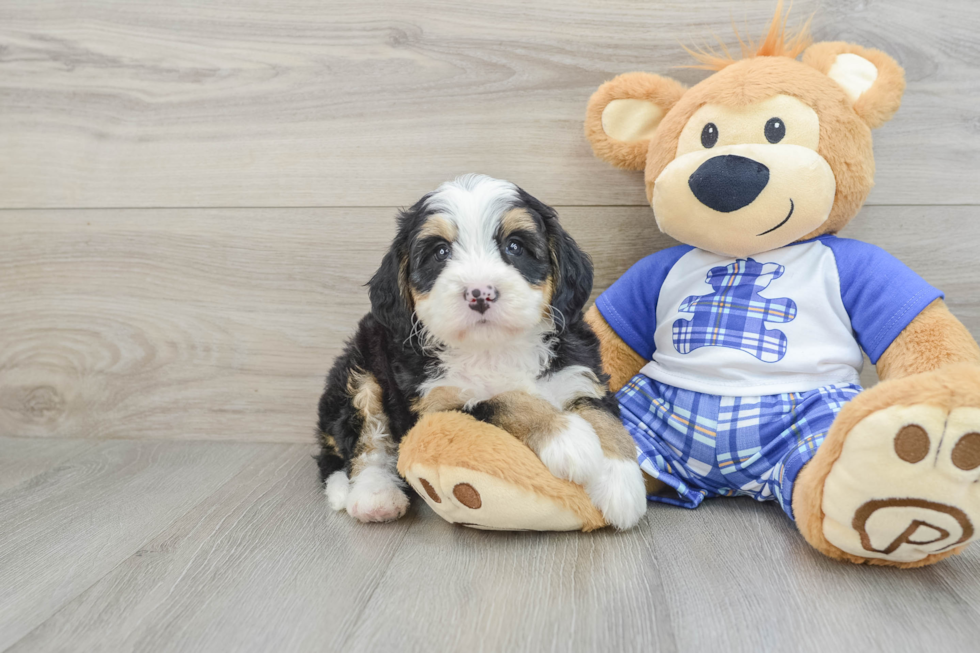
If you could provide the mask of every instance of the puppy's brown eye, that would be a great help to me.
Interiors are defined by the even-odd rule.
[[[451,252],[450,248],[446,245],[440,245],[436,250],[434,255],[437,261],[445,261],[450,258]]]
[[[704,127],[701,134],[701,142],[703,147],[708,148],[712,148],[717,143],[719,136],[718,127],[713,123],[707,123]]]
[[[780,142],[785,136],[786,131],[784,122],[779,117],[775,117],[768,120],[765,126],[765,135],[768,141],[773,144]]]
[[[515,240],[511,240],[507,245],[506,249],[507,253],[513,256],[521,256],[524,252],[524,248],[519,242]]]

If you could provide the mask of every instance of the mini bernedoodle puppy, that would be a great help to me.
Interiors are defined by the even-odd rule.
[[[364,522],[393,520],[403,516],[410,502],[396,469],[399,442],[424,412],[456,409],[502,428],[525,442],[554,475],[581,484],[609,523],[619,529],[634,526],[646,511],[646,495],[633,441],[619,421],[618,403],[608,390],[600,360],[598,340],[581,315],[592,288],[592,263],[559,224],[557,213],[512,183],[472,174],[444,184],[399,215],[397,235],[368,287],[372,307],[330,372],[319,405],[320,471],[330,506]]]

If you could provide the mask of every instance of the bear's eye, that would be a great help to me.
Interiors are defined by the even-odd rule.
[[[785,136],[785,131],[786,131],[784,122],[779,117],[773,117],[768,120],[765,126],[765,135],[768,141],[773,144],[780,142]]]
[[[719,135],[717,126],[713,123],[707,123],[704,127],[701,134],[701,142],[703,147],[708,148],[712,148],[717,142]]]

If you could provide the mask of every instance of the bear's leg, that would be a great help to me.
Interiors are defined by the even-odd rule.
[[[401,441],[397,469],[435,512],[447,521],[477,528],[497,530],[593,530],[607,525],[601,513],[596,509],[582,487],[552,475],[532,450],[506,431],[457,411],[426,413]]]
[[[977,536],[980,516],[980,367],[961,365],[883,382],[854,398],[839,414],[821,447],[796,480],[791,503],[800,531],[813,546],[830,557],[862,563],[910,567],[927,565],[960,551]]]

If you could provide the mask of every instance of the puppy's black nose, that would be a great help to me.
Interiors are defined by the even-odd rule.
[[[761,163],[752,159],[735,155],[720,155],[707,160],[698,167],[689,179],[689,187],[697,199],[706,206],[717,211],[725,213],[736,211],[752,203],[767,185],[770,176],[769,169]]]
[[[490,303],[483,298],[478,298],[470,301],[469,306],[470,309],[478,312],[483,315],[490,307]]]
[[[477,287],[471,287],[464,292],[464,298],[467,302],[470,309],[477,311],[481,314],[485,313],[489,309],[491,304],[498,299],[499,294],[493,286],[489,285],[484,285]]]

